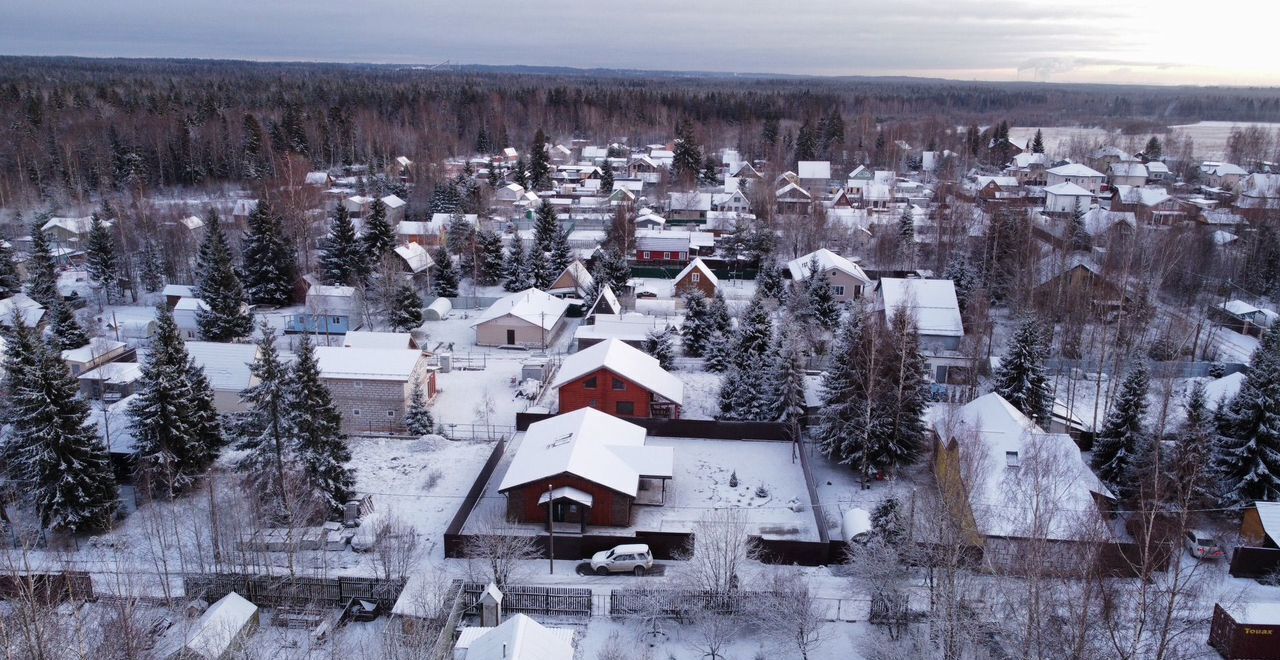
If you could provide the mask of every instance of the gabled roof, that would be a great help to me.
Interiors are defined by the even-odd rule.
[[[45,308],[24,293],[17,293],[0,301],[0,325],[8,326],[16,309],[24,325],[33,327],[39,323],[45,314]]]
[[[1132,228],[1137,228],[1136,215],[1130,211],[1113,211],[1097,207],[1093,207],[1081,217],[1086,231],[1090,236],[1096,236],[1109,230],[1117,224],[1125,224]]]
[[[498,626],[489,628],[479,627],[464,627],[455,643],[455,656],[469,660],[572,660],[574,656],[573,638],[574,630],[566,628],[547,628],[522,613],[516,613]],[[457,650],[465,650],[465,655],[456,655]]]
[[[90,231],[92,223],[92,216],[84,217],[52,217],[42,225],[41,230],[47,231],[53,228],[60,228],[74,234],[85,234]],[[103,221],[103,224],[109,227],[112,223],[109,221]]]
[[[213,388],[218,390],[239,391],[247,387],[250,383],[252,375],[249,366],[257,356],[258,348],[256,344],[236,344],[215,342],[187,341],[186,346],[189,355],[197,365],[202,367]]]
[[[523,291],[509,294],[499,299],[482,313],[478,319],[472,323],[472,327],[509,315],[549,330],[553,328],[566,311],[569,305],[567,301],[550,295],[535,288],[530,288]]]
[[[61,351],[61,359],[68,362],[87,363],[101,357],[106,356],[127,346],[126,342],[113,340],[101,337],[90,338],[90,343],[80,347]]]
[[[704,262],[699,256],[689,263],[676,277],[674,281],[678,283],[686,278],[692,272],[696,269],[701,273],[704,278],[710,281],[713,286],[718,287],[719,285],[718,278]]]
[[[530,424],[498,488],[500,492],[564,473],[572,474],[622,494],[634,497],[638,491],[641,472],[621,456],[613,451],[614,447],[641,448],[657,457],[643,461],[645,469],[655,472],[644,476],[659,478],[672,476],[673,452],[671,447],[645,447],[645,428],[591,408],[584,408]]]
[[[1115,186],[1117,196],[1126,204],[1136,204],[1151,208],[1172,198],[1164,187],[1151,186],[1122,186]]]
[[[621,304],[610,286],[606,284],[601,291],[599,295],[592,305],[586,316],[590,316],[598,314],[619,314],[622,310]]]
[[[1224,404],[1237,395],[1248,374],[1242,371],[1209,381],[1204,385],[1205,401],[1212,410],[1219,402]]]
[[[822,248],[808,254],[788,262],[787,267],[793,280],[807,279],[810,275],[809,269],[810,261],[816,257],[819,266],[823,271],[836,270],[847,274],[867,284],[871,283],[870,279],[862,268],[845,258],[825,248]]]
[[[900,307],[904,307],[915,316],[918,332],[923,335],[952,336],[959,337],[964,335],[963,325],[953,281],[949,279],[913,279],[881,278],[880,283],[881,299],[887,315],[891,315]]]
[[[683,382],[662,368],[657,359],[630,345],[615,339],[609,339],[566,357],[558,370],[551,387],[558,388],[570,382],[604,368],[676,404],[681,404],[683,400]]]
[[[1276,502],[1256,501],[1255,504],[1264,532],[1275,541],[1280,542],[1280,502]]]
[[[587,293],[591,288],[594,282],[593,277],[581,261],[575,259],[558,275],[549,288],[549,292],[583,294]]]
[[[1069,177],[1105,178],[1105,175],[1081,163],[1070,163],[1049,169],[1047,172],[1058,176]]]
[[[774,197],[782,197],[786,195],[792,194],[797,192],[807,199],[811,198],[811,194],[803,188],[795,183],[788,183],[787,185],[777,190]]]
[[[405,349],[412,348],[413,341],[411,333],[369,331],[349,331],[343,337],[343,345],[352,348]]]
[[[401,382],[407,382],[418,363],[423,357],[421,351],[410,349],[337,347],[331,346],[319,346],[315,350],[320,375],[325,378],[365,380],[383,380]]]
[[[1118,161],[1112,163],[1109,168],[1112,176],[1119,177],[1148,177],[1148,168],[1140,161]]]
[[[743,161],[734,171],[732,171],[730,176],[737,178],[749,178],[760,179],[763,177],[750,162]]]
[[[847,175],[848,179],[869,180],[873,179],[873,172],[864,165],[859,165]]]
[[[800,179],[820,179],[825,180],[831,178],[831,165],[829,161],[799,161],[797,164],[797,173]]]
[[[256,605],[232,591],[209,607],[186,633],[182,647],[187,653],[199,658],[210,660],[224,657],[231,646],[257,613],[258,609]]]
[[[420,244],[412,242],[400,245],[394,248],[396,254],[402,258],[412,273],[420,273],[425,271],[434,265],[434,261],[426,249]]]
[[[398,196],[391,194],[380,198],[380,201],[389,209],[396,209],[405,206],[406,202]]]
[[[1047,194],[1059,196],[1093,196],[1092,192],[1072,182],[1065,182],[1047,187],[1044,189]]]

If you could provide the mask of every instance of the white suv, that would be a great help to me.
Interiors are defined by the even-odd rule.
[[[631,572],[638,576],[642,575],[653,566],[653,558],[649,548],[646,544],[628,544],[618,546],[606,551],[601,551],[592,556],[591,563],[592,570],[598,575],[607,575],[611,573]]]

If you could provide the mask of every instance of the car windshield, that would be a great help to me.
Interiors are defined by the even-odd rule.
[[[1212,547],[1217,544],[1211,539],[1204,538],[1200,538],[1196,540],[1198,545],[1204,547]]]

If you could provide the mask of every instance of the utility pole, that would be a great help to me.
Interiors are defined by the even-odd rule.
[[[554,503],[552,497],[552,485],[548,482],[547,489],[548,499],[547,503],[548,507],[549,554],[549,570],[550,574],[554,575],[554,520],[553,511]]]

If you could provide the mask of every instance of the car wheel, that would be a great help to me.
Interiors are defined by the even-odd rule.
[[[595,573],[599,576],[606,576],[610,573],[607,568],[603,566],[596,568]]]
[[[645,575],[645,567],[641,566],[635,566],[633,573],[638,577]]]

